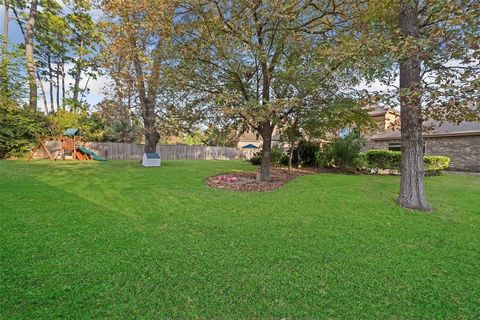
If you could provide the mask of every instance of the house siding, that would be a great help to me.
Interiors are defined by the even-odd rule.
[[[451,159],[450,168],[451,170],[480,172],[480,135],[471,136],[445,137],[425,137],[425,146],[427,155],[435,155],[446,156]],[[371,149],[388,149],[390,143],[399,143],[399,139],[392,138],[388,140],[377,140],[371,139],[364,148],[364,152]]]

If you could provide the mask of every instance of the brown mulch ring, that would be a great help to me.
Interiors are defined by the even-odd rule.
[[[314,168],[296,169],[289,170],[286,168],[273,167],[271,170],[271,182],[263,182],[257,181],[258,172],[238,172],[222,174],[210,177],[205,180],[205,184],[210,187],[227,190],[250,192],[262,192],[276,190],[288,182],[294,179],[298,176],[309,175],[319,172]]]

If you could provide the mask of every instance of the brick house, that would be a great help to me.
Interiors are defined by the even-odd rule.
[[[449,122],[440,123],[433,121],[426,121],[424,124],[424,153],[427,155],[437,155],[446,156],[451,159],[450,170],[473,171],[480,172],[480,122],[463,122],[457,125]],[[375,134],[369,138],[367,144],[364,148],[364,151],[373,149],[400,150],[400,131],[398,130],[388,130]]]

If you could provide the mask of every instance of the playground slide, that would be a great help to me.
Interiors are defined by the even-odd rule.
[[[105,161],[107,160],[99,156],[95,153],[93,151],[89,150],[86,148],[82,146],[79,146],[78,149],[79,150],[82,152],[91,156],[93,160],[101,161]]]

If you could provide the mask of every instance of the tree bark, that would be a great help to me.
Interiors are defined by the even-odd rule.
[[[29,87],[29,106],[31,110],[37,110],[37,93],[36,72],[36,68],[34,58],[33,40],[34,30],[37,12],[38,0],[31,0],[31,6],[29,16],[26,27],[25,38],[25,48],[26,54],[27,68]]]
[[[269,122],[264,122],[259,126],[262,139],[262,156],[261,163],[259,180],[262,182],[267,182],[271,180],[271,152],[272,138],[273,130],[274,126]]]
[[[159,135],[156,129],[156,116],[154,110],[154,106],[148,106],[145,111],[144,118],[144,123],[145,129],[144,133],[145,139],[145,149],[144,149],[146,153],[156,153],[156,146],[159,140]],[[150,102],[147,103],[150,104]]]
[[[10,95],[9,91],[8,70],[8,38],[9,16],[9,0],[4,0],[4,22],[2,40],[2,55],[1,78],[2,94],[5,94],[8,98]]]
[[[55,112],[54,97],[53,86],[54,88],[53,77],[53,72],[52,67],[51,54],[49,53],[47,53],[47,57],[49,82],[49,88],[50,108],[50,112],[53,113]]]
[[[80,43],[79,48],[78,57],[75,68],[75,75],[73,91],[73,109],[75,113],[80,107],[80,103],[78,98],[79,96],[80,87],[81,75],[83,64],[83,40],[84,39],[80,38]]]
[[[296,134],[298,123],[298,119],[295,118],[295,119],[292,126],[291,125],[290,134],[290,142],[289,157],[288,162],[289,170],[292,170],[293,166],[293,158],[294,146],[296,138]]]
[[[420,53],[417,51],[409,54],[410,55],[400,61],[400,89],[401,119],[401,175],[400,192],[397,202],[403,207],[416,210],[427,211],[431,209],[426,199],[424,183],[423,144],[422,130],[421,87],[421,66]],[[400,2],[400,26],[403,37],[412,37],[418,39],[419,35],[418,2],[414,1],[405,0]]]
[[[60,60],[57,60],[56,65],[56,98],[57,112],[60,108],[60,69]]]
[[[65,94],[65,60],[63,55],[62,54],[61,63],[61,71],[62,95],[62,109],[64,110],[66,109],[65,106],[66,99]]]
[[[48,110],[47,99],[45,90],[42,79],[41,78],[37,70],[37,74],[38,82],[40,86],[40,90],[42,95],[44,108],[45,114],[48,114]]]

